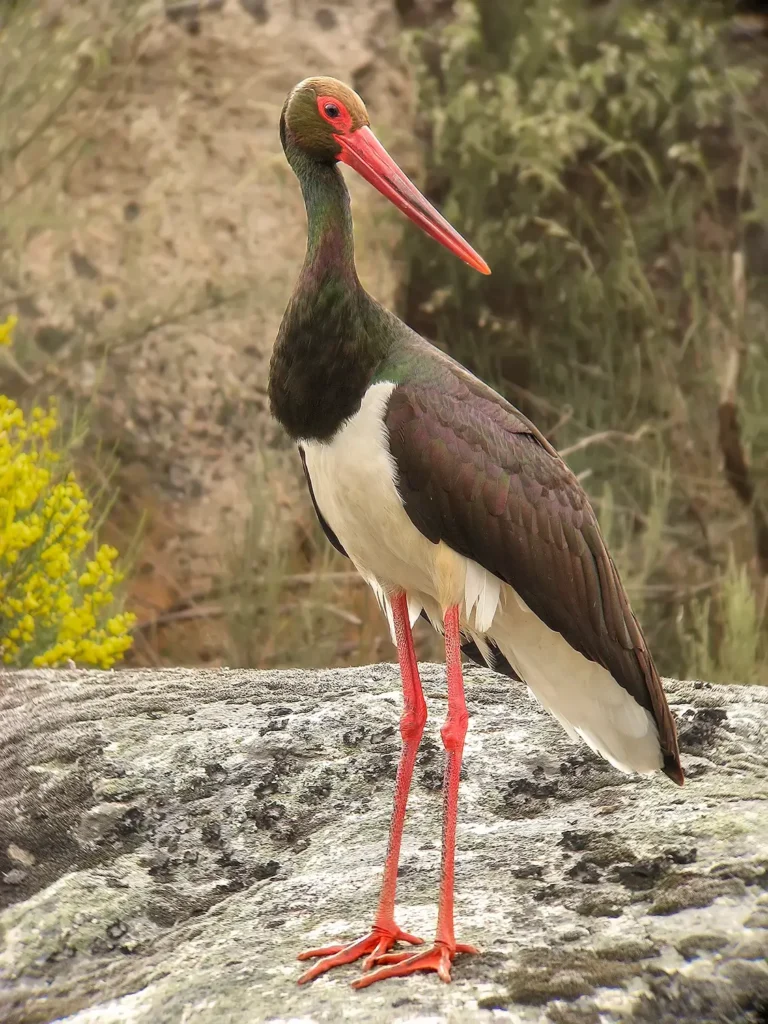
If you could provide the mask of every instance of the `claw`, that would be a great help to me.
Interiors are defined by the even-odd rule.
[[[361,989],[387,978],[404,976],[421,971],[435,971],[443,982],[449,983],[451,979],[450,970],[451,963],[456,953],[477,953],[478,949],[468,944],[458,944],[452,949],[444,943],[436,941],[431,948],[415,953],[404,952],[392,953],[385,953],[374,958],[377,968],[351,984],[354,989]]]
[[[364,969],[368,970],[399,941],[404,941],[414,945],[422,944],[424,940],[403,931],[393,924],[391,928],[375,926],[369,934],[347,945],[337,945],[305,951],[297,956],[300,961],[320,957],[319,961],[302,974],[298,980],[298,984],[304,984],[316,978],[334,967],[351,963],[365,956]]]

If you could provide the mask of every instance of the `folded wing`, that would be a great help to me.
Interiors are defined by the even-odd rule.
[[[547,627],[561,634],[575,650],[603,667],[657,722],[667,775],[682,782],[674,724],[654,664],[587,497],[574,475],[536,428],[501,397],[450,360],[445,360],[430,378],[399,385],[391,395],[386,418],[391,453],[397,469],[399,491],[410,520],[432,542],[442,541],[510,585]]]

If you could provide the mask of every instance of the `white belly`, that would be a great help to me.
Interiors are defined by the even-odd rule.
[[[368,389],[358,413],[348,420],[330,442],[300,441],[318,507],[356,567],[377,593],[391,622],[389,595],[401,589],[407,593],[413,622],[423,607],[438,629],[446,608],[459,604],[462,628],[483,650],[485,637],[494,641],[540,702],[557,718],[572,738],[580,737],[622,771],[650,772],[661,767],[662,759],[656,725],[651,715],[603,668],[585,658],[530,611],[515,591],[476,563],[456,553],[444,543],[432,544],[412,523],[404,509],[397,488],[397,471],[390,453],[384,419],[387,403],[396,385],[385,381]]]
[[[396,470],[390,454],[383,419],[389,397],[395,385],[390,382],[373,385],[365,395],[360,411],[344,425],[329,443],[301,441],[318,506],[352,561],[364,577],[388,593],[401,589],[414,596],[422,595],[447,607],[459,601],[463,593],[465,560],[443,544],[434,545],[416,529],[406,514],[396,486]]]

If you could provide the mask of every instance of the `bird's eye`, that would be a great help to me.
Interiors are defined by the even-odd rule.
[[[333,133],[337,134],[350,131],[353,126],[349,112],[343,102],[339,101],[332,95],[322,95],[317,97],[317,109],[320,116],[327,122],[333,126]]]

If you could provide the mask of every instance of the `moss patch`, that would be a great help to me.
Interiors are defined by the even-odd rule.
[[[745,884],[737,878],[721,879],[684,874],[668,875],[659,886],[660,890],[655,900],[648,910],[648,915],[659,916],[670,915],[686,909],[709,907],[719,896],[730,895],[739,896],[745,893]]]
[[[562,1006],[555,1006],[548,1010],[548,1020],[555,1024],[600,1024],[600,1016],[597,1010],[575,1010],[571,1008]]]
[[[704,954],[716,952],[728,943],[728,937],[721,933],[700,933],[685,937],[674,946],[682,957],[689,961],[699,957]]]
[[[654,942],[639,940],[630,940],[623,942],[618,942],[609,946],[597,949],[593,952],[597,958],[607,961],[619,961],[627,963],[635,963],[641,960],[646,960],[658,956],[660,952],[659,948]]]
[[[619,864],[630,864],[637,861],[637,855],[627,844],[618,842],[610,837],[599,837],[601,838],[592,844],[589,850],[589,857],[592,863],[600,867],[608,867]]]
[[[623,907],[611,899],[604,897],[596,897],[583,900],[576,908],[576,912],[582,916],[591,917],[620,917],[623,912]]]
[[[693,836],[699,836],[706,839],[714,838],[726,840],[749,834],[752,830],[752,826],[736,815],[718,814],[712,814],[708,812],[687,826],[689,834]],[[750,780],[749,785],[754,788],[754,782]],[[751,792],[749,798],[753,798]]]
[[[623,943],[597,950],[577,949],[552,949],[544,946],[528,950],[521,955],[518,967],[505,977],[506,997],[497,995],[478,1004],[484,1009],[507,1008],[510,1004],[543,1005],[552,1000],[573,1000],[592,993],[598,988],[620,988],[631,978],[643,973],[643,962],[658,955],[658,949],[651,943],[637,941]]]
[[[768,890],[768,860],[761,858],[751,860],[729,862],[716,865],[711,869],[711,875],[719,879],[739,879],[748,885],[757,885]]]

